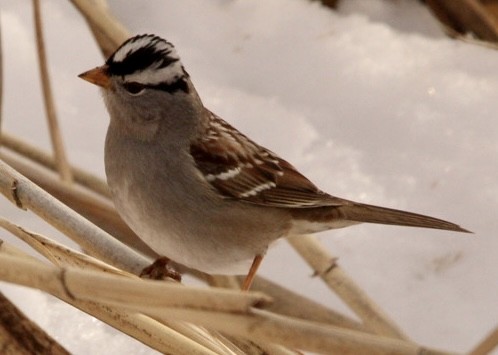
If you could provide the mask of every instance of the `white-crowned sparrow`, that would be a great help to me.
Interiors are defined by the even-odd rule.
[[[277,239],[293,234],[311,233],[348,226],[363,222],[422,227],[467,232],[458,225],[438,219],[408,212],[358,203],[332,196],[320,190],[286,161],[254,142],[204,107],[173,45],[165,40],[153,35],[140,35],[127,40],[109,57],[104,65],[83,73],[80,77],[103,88],[103,96],[111,118],[105,145],[105,165],[108,183],[118,212],[134,231],[156,252],[192,268],[213,274],[247,274],[243,288],[248,289],[265,252],[270,244]]]

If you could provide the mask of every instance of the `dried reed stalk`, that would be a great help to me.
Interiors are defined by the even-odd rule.
[[[43,29],[41,16],[40,1],[38,0],[33,0],[35,29],[36,33],[36,41],[42,87],[43,98],[50,135],[58,171],[63,181],[68,182],[72,182],[72,176],[71,172],[65,151],[56,114],[56,111],[48,72],[48,68],[43,35]]]
[[[165,326],[159,322],[149,317],[143,315],[109,306],[91,302],[76,300],[66,295],[54,295],[69,304],[91,315],[133,337],[147,345],[163,353],[180,354],[229,354],[220,350],[214,351],[193,341],[189,338]],[[0,247],[1,255],[8,255],[39,265],[45,265],[38,260],[18,249],[0,240]]]
[[[33,161],[38,163],[46,168],[56,171],[56,162],[52,155],[16,137],[5,132],[2,132],[1,141],[2,145],[11,150]],[[110,193],[107,184],[101,179],[77,167],[70,166],[75,182],[76,182],[100,195],[106,197],[110,197]]]
[[[101,262],[85,255],[83,255],[57,244],[42,236],[25,230],[5,220],[1,220],[1,225],[34,246],[39,245],[35,248],[44,255],[58,262],[62,260],[64,264],[70,263],[74,265],[83,266],[86,268],[90,266],[97,270],[103,270]],[[164,324],[192,340],[219,354],[244,354],[223,337],[220,339],[213,338],[211,334],[199,327],[166,320]],[[265,344],[262,346],[269,351],[264,352],[260,351],[250,353],[259,354],[266,354],[285,355],[296,354],[295,352],[288,350],[279,345]],[[77,291],[68,288],[68,292],[72,297],[70,301],[80,308],[88,302],[77,299],[80,295]],[[112,306],[105,306],[109,308],[104,314],[104,316],[111,311],[115,318],[123,318],[123,316],[130,316],[126,312],[114,309]],[[103,318],[102,314],[102,310],[97,303],[92,302],[93,307],[89,313],[101,319]],[[126,324],[128,327],[121,329],[122,324],[111,324],[124,332],[129,333],[129,323],[133,324],[137,321],[132,318]],[[214,297],[218,298],[217,302],[225,303],[223,307],[226,305],[224,297],[220,298],[215,293]],[[67,296],[51,292],[56,296],[67,301]],[[145,295],[142,302],[149,303],[150,297]],[[121,296],[128,293],[123,293],[113,289],[112,293],[118,292]],[[148,339],[139,339],[149,345],[154,346],[154,344],[148,344]],[[91,283],[91,288],[98,289],[98,285]],[[22,251],[12,254],[16,256],[22,255]],[[237,297],[247,295],[236,292]],[[57,256],[53,258],[54,245]],[[31,272],[27,272],[32,277],[37,277]],[[185,292],[191,293],[189,289],[184,288]],[[159,285],[164,285],[163,283],[151,282],[149,283],[155,283]],[[211,289],[202,291],[212,293]],[[34,244],[29,239],[36,239]],[[114,268],[106,271],[115,272]],[[68,260],[76,257],[76,261]],[[116,313],[120,313],[120,317],[116,317]],[[262,300],[257,300],[258,305]],[[9,264],[11,267],[15,268],[14,265]],[[39,263],[36,259],[34,263]],[[140,322],[137,326],[142,326]],[[175,354],[180,353],[175,350]],[[259,346],[255,349],[260,349]]]
[[[484,355],[491,354],[498,346],[498,327],[497,327],[487,335],[469,354],[470,355]]]
[[[0,161],[0,192],[6,196],[10,201],[20,208],[29,209],[51,224],[77,243],[90,254],[119,268],[138,275],[144,268],[151,264],[151,260],[124,245],[54,198],[49,194],[34,184],[2,161]]]
[[[3,355],[33,354],[48,355],[69,355],[70,353],[51,337],[41,328],[35,323],[28,318],[0,292],[0,344]]]
[[[102,198],[98,198],[92,194],[88,194],[86,190],[77,188],[77,184],[62,184],[59,179],[45,169],[38,168],[32,164],[29,164],[15,156],[6,154],[0,152],[0,158],[23,175],[65,204],[98,226],[123,243],[144,254],[156,259],[159,256],[137,236],[119,216],[109,199]]]
[[[25,242],[57,266],[75,266],[82,269],[102,271],[108,273],[135,278],[136,276],[125,272],[90,256],[76,251],[42,235],[29,231],[0,217],[0,226],[19,238]],[[220,354],[232,354],[232,351],[226,351],[225,339],[217,339],[205,330],[199,327],[172,321],[162,323],[166,326],[197,343]],[[130,312],[107,307],[106,311],[102,312],[102,306],[95,303],[91,303],[95,305],[91,312],[87,312],[96,317],[105,321],[110,313],[116,318],[122,318],[127,319],[123,329],[121,323],[111,324],[116,328],[130,335],[130,328],[142,329],[143,320],[136,321],[134,317],[130,317]],[[26,254],[13,248],[8,248],[9,244],[2,244],[2,250],[15,256],[25,257]],[[149,344],[146,339],[138,339],[150,346],[155,347],[154,343]],[[87,304],[82,301],[73,305],[81,309],[80,304]],[[147,335],[152,332],[146,330]]]
[[[0,255],[0,277],[5,281],[35,288],[57,295],[66,296],[74,300],[87,301],[93,301],[131,310],[139,311],[159,316],[167,313],[166,308],[177,308],[241,314],[246,314],[254,307],[259,307],[270,302],[270,298],[261,293],[233,291],[225,289],[210,289],[191,287],[186,287],[174,283],[128,278],[118,275],[70,267],[59,268],[52,266],[33,262],[13,256]]]
[[[498,43],[498,22],[491,11],[487,9],[484,3],[478,0],[426,0],[426,4],[437,19],[439,20],[448,36],[452,37],[461,38],[465,37],[471,34],[480,40]]]
[[[448,353],[428,348],[424,348],[412,343],[397,339],[363,333],[332,326],[327,326],[317,323],[294,319],[264,311],[255,309],[249,314],[217,313],[199,310],[191,310],[170,308],[164,311],[169,318],[179,319],[197,324],[226,333],[241,336],[252,340],[282,344],[288,347],[326,354],[385,354],[442,355]]]
[[[102,271],[108,273],[131,277],[136,277],[136,276],[114,267],[100,260],[74,250],[40,234],[29,231],[11,222],[4,218],[0,217],[0,226],[27,244],[33,249],[50,261],[53,264],[59,266],[71,266],[83,269],[88,269]]]
[[[2,27],[1,18],[0,21],[0,132],[2,131],[3,115],[3,93],[4,77],[3,72],[4,74],[3,67],[3,52],[2,31]],[[0,142],[1,144],[1,139]]]
[[[251,289],[260,291],[270,296],[275,301],[268,305],[265,309],[274,313],[301,319],[316,322],[342,327],[346,329],[356,330],[369,333],[369,331],[364,325],[354,320],[305,297],[261,277],[257,276]]]
[[[169,321],[159,324],[151,318],[136,313],[97,303],[65,298],[63,295],[53,295],[96,317],[127,334],[160,351],[171,353],[173,345],[173,353],[187,354],[192,353],[197,354],[210,353],[208,349],[218,354],[227,355],[238,354],[235,347],[225,339],[217,339],[204,329],[200,327],[175,321]],[[43,247],[36,249],[49,259],[57,261],[57,265],[77,265],[86,269],[97,270],[115,273],[115,268],[103,263],[96,259],[61,246],[57,248],[60,252],[55,259],[47,255],[53,252],[52,246],[45,250],[47,240],[44,236]],[[4,243],[1,250],[7,253],[33,260],[32,258],[19,250]],[[16,225],[17,231],[9,230],[18,236],[26,231]],[[28,231],[28,238],[40,236]],[[135,276],[121,272],[118,274],[130,277]],[[170,339],[176,336],[180,339]],[[179,352],[181,348],[187,349]],[[166,330],[166,335],[161,333]],[[170,328],[164,330],[164,326]],[[52,240],[50,243],[56,244]],[[21,239],[26,240],[23,236]]]
[[[287,239],[293,248],[304,258],[313,269],[322,279],[330,289],[334,291],[362,320],[365,326],[374,333],[400,339],[407,339],[407,337],[387,316],[352,280],[336,262],[337,258],[328,253],[314,236],[306,235],[308,236],[294,236]]]
[[[389,353],[404,354],[444,354],[437,351],[422,348],[417,345],[400,340],[362,333],[331,326],[284,317],[253,308],[268,300],[263,296],[252,293],[241,293],[237,291],[187,288],[181,286],[152,281],[132,280],[125,277],[72,268],[58,268],[11,255],[0,254],[0,276],[2,280],[40,289],[62,298],[83,302],[97,302],[147,314],[157,319],[174,319],[186,321],[201,325],[230,334],[266,343],[275,343],[300,348],[307,351],[326,352],[385,354]]]
[[[103,271],[120,275],[131,277],[135,276],[115,268],[99,260],[85,254],[82,254],[37,233],[31,232],[0,217],[0,226],[7,230],[25,242],[56,265],[61,266],[76,266],[80,268]],[[230,340],[218,333],[211,333],[201,327],[174,321],[163,321],[162,324],[198,343],[203,346],[220,354],[244,354],[248,353],[258,355],[270,354],[277,355],[285,355],[296,354],[296,352],[286,349],[282,346],[270,344],[263,344],[257,345],[252,342],[231,338]],[[117,328],[128,334],[127,329]],[[99,313],[95,314],[95,310],[92,315],[99,317]],[[243,350],[238,349],[243,345]]]
[[[130,36],[126,28],[109,13],[104,1],[72,0],[70,0],[83,16],[89,25],[105,57],[110,56],[115,49]]]

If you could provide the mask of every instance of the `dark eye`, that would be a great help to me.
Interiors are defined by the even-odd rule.
[[[142,93],[145,89],[145,86],[139,83],[135,82],[128,82],[123,84],[124,87],[127,92],[132,95],[138,95]]]

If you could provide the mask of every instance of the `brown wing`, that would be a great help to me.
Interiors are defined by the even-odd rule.
[[[311,182],[296,170],[293,166],[270,151],[258,145],[217,116],[211,113],[204,123],[204,133],[191,144],[190,150],[197,166],[209,183],[222,195],[228,198],[233,198],[257,204],[277,207],[298,208],[325,206],[341,206],[349,202],[329,195],[321,191]]]

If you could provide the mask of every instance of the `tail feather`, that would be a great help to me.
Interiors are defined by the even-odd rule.
[[[349,221],[392,225],[410,226],[455,231],[469,233],[473,233],[456,224],[443,220],[419,214],[399,210],[376,206],[358,203],[355,203],[350,205],[344,205],[338,208],[340,211],[343,218]]]

